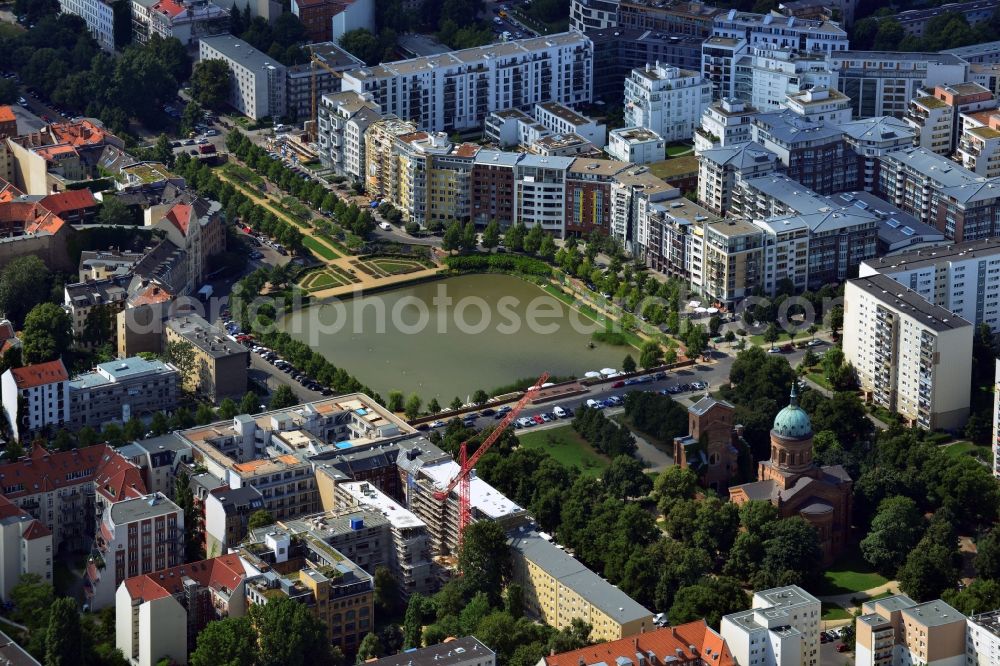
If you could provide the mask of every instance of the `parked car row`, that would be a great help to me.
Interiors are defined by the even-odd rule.
[[[528,417],[520,417],[514,421],[513,426],[516,429],[527,428],[562,419],[571,418],[574,414],[573,410],[567,407],[556,406],[552,411]]]
[[[324,396],[329,396],[334,394],[333,390],[323,385],[297,369],[290,363],[282,358],[275,352],[264,346],[256,345],[251,347],[252,352],[258,354],[261,358],[288,375],[304,387],[308,389],[319,393]]]

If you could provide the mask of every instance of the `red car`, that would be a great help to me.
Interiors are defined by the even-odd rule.
[[[846,644],[841,643],[837,645],[836,649],[838,653],[848,652],[848,648]]]
[[[620,381],[617,381],[612,384],[612,388],[620,388],[624,387],[625,384],[623,380],[618,380]]]
[[[543,418],[539,415],[534,415],[536,416],[531,417],[534,422],[539,425],[543,424],[545,422]]]

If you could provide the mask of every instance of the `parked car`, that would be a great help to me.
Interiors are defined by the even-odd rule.
[[[621,388],[625,386],[627,382],[619,380],[619,381],[614,382],[611,387],[614,388]]]

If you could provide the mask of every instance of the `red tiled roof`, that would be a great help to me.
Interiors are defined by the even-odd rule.
[[[161,286],[154,284],[150,284],[131,298],[130,302],[133,307],[138,307],[142,305],[150,305],[168,302],[173,298],[172,294]]]
[[[22,535],[25,540],[32,540],[52,535],[51,531],[43,524],[39,520],[34,520],[27,530]]]
[[[0,123],[16,122],[16,118],[13,111],[12,107],[8,105],[0,105]]]
[[[0,203],[9,202],[23,195],[21,191],[12,184],[0,178]]]
[[[139,468],[134,464],[114,451],[111,455],[104,456],[94,477],[95,490],[111,502],[117,502],[125,499],[140,497],[148,493]]]
[[[706,625],[705,620],[699,620],[675,627],[665,627],[646,633],[551,656],[544,657],[546,666],[575,666],[600,663],[613,664],[619,656],[634,660],[636,653],[646,654],[651,651],[658,657],[658,661],[664,663],[671,657],[679,664],[709,663],[715,666],[736,666],[730,651],[720,635]],[[693,644],[698,652],[692,655],[690,648]]]
[[[149,601],[180,593],[183,589],[183,582],[185,578],[196,580],[200,586],[208,588],[234,590],[246,575],[242,562],[237,554],[229,554],[218,557],[182,565],[126,579],[124,583],[131,598]]]
[[[5,519],[22,515],[26,515],[26,512],[16,505],[11,502],[4,496],[0,494],[0,519]]]
[[[183,235],[187,235],[193,210],[192,206],[187,204],[176,204],[165,216]]]
[[[77,190],[68,190],[46,196],[39,201],[42,206],[56,215],[61,215],[66,212],[75,211],[92,207],[97,206],[97,201],[90,190],[84,188]]]
[[[161,0],[154,5],[153,4],[152,10],[167,16],[174,17],[185,11],[185,7],[174,0]]]
[[[104,444],[100,444],[71,451],[61,452],[50,452],[38,445],[33,449],[29,458],[0,465],[0,488],[18,488],[4,491],[5,498],[13,498],[59,488],[69,487],[92,482],[104,465],[117,459],[125,460],[110,447]]]
[[[75,146],[101,145],[107,138],[106,132],[88,120],[81,120],[76,122],[50,124],[49,129],[51,134],[58,143],[66,143]]]
[[[26,389],[63,381],[68,381],[69,377],[61,358],[53,361],[10,369],[18,389]]]

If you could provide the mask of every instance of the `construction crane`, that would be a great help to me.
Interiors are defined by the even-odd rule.
[[[460,450],[460,469],[456,476],[450,481],[445,489],[434,493],[434,498],[438,501],[444,502],[457,485],[459,489],[459,532],[458,539],[460,547],[465,529],[471,522],[471,506],[470,502],[471,482],[471,473],[478,461],[490,448],[532,398],[534,394],[549,377],[549,372],[544,372],[533,386],[529,387],[521,398],[512,409],[508,412],[491,433],[480,445],[478,449],[469,457],[467,450],[467,442],[462,442]]]

